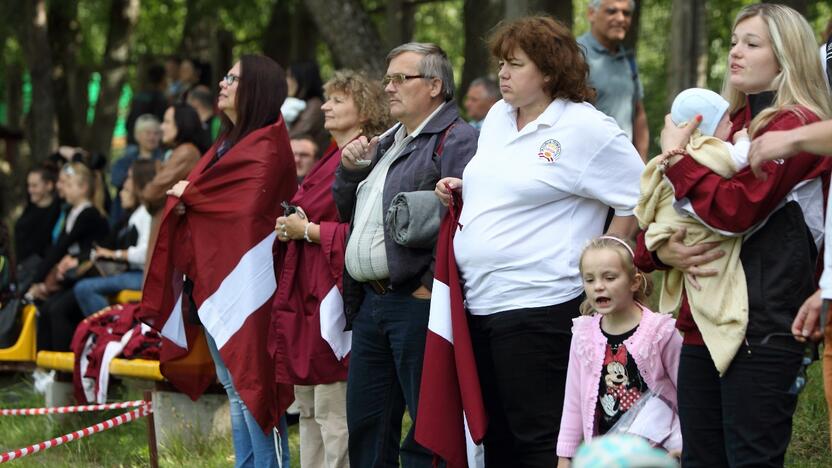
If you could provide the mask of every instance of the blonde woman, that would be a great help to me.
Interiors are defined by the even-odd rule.
[[[823,234],[823,192],[827,187],[832,160],[804,152],[779,164],[769,163],[762,168],[768,178],[760,181],[748,167],[726,180],[684,154],[684,132],[668,124],[662,134],[662,147],[669,160],[666,177],[674,187],[676,198],[684,209],[714,229],[744,237],[741,259],[748,286],[749,318],[743,344],[723,376],[719,376],[685,300],[676,324],[685,333],[678,374],[678,402],[684,442],[682,466],[782,466],[791,435],[791,423],[799,389],[795,379],[801,371],[803,345],[791,337],[790,326],[804,300],[815,291],[814,275],[819,243]],[[735,20],[723,94],[729,101],[733,124],[732,134],[746,127],[754,140],[770,131],[794,129],[831,116],[832,111],[812,30],[804,18],[791,8],[773,4],[755,4],[742,9]],[[679,232],[657,251],[658,259],[693,276],[714,274],[706,264],[720,253],[711,246],[684,247],[684,232]],[[636,264],[643,269],[656,267],[654,259],[640,240]]]
[[[33,283],[25,295],[37,301],[39,313],[37,332],[37,342],[39,350],[68,351],[75,327],[83,318],[72,290],[63,288],[69,280],[69,271],[78,266],[79,262],[89,258],[94,244],[106,238],[109,228],[100,205],[93,204],[96,199],[96,184],[94,172],[80,162],[71,162],[62,167],[59,177],[59,191],[70,208],[67,214],[64,226],[58,238],[39,265]]]

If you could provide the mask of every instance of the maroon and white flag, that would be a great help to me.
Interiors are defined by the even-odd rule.
[[[437,247],[434,279],[415,432],[416,441],[446,461],[448,468],[474,467],[482,463],[476,460],[478,448],[486,432],[487,420],[481,392],[463,300],[463,294],[453,250],[453,238],[458,226],[458,221],[461,210],[461,197],[454,191],[450,208],[441,225]]]
[[[157,243],[149,266],[139,317],[162,334],[161,371],[178,389],[196,399],[213,380],[213,373],[203,367],[187,365],[183,358],[193,346],[199,331],[187,297],[183,292],[183,278],[187,276],[193,283],[192,293],[200,323],[215,341],[240,396],[265,432],[276,425],[278,416],[292,401],[291,387],[277,385],[274,378],[274,363],[267,350],[267,335],[276,285],[274,220],[282,214],[281,202],[290,200],[297,188],[295,165],[282,116],[275,124],[254,131],[238,142],[209,167],[218,148],[215,144],[188,175],[189,184],[180,199],[169,197],[165,209]],[[178,215],[173,208],[181,201],[185,206],[185,215]]]

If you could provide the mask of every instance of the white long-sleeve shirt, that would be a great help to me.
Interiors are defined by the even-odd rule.
[[[131,215],[128,221],[128,226],[134,226],[138,233],[138,239],[135,245],[126,249],[129,266],[133,270],[143,270],[146,262],[151,226],[152,217],[143,204],[139,206]]]

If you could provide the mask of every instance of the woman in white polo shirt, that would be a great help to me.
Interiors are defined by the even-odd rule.
[[[624,132],[612,120],[587,103],[596,94],[587,84],[588,69],[582,53],[568,28],[549,17],[527,17],[502,25],[490,40],[491,53],[499,60],[499,78],[503,100],[494,105],[485,119],[478,142],[478,150],[460,179],[442,179],[437,185],[437,195],[447,204],[446,182],[453,189],[462,188],[464,205],[453,247],[462,276],[476,359],[490,424],[484,441],[486,466],[555,466],[555,447],[561,415],[572,325],[582,299],[582,284],[578,269],[579,254],[587,241],[602,234],[609,207],[616,211],[608,232],[627,238],[637,230],[632,211],[639,195],[639,178],[644,164]]]

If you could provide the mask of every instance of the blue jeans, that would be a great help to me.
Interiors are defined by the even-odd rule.
[[[140,290],[142,286],[142,279],[143,275],[142,271],[137,270],[135,271],[128,271],[120,274],[107,277],[99,277],[83,279],[79,281],[74,285],[73,290],[78,303],[85,317],[89,316],[101,310],[109,305],[108,296],[114,295],[123,290]]]
[[[264,433],[250,412],[233,386],[231,375],[223,362],[214,339],[206,331],[205,335],[208,347],[215,364],[218,379],[229,396],[232,436],[236,460],[235,467],[277,467],[277,457],[273,433]],[[290,460],[286,419],[284,414],[279,421],[281,440],[282,461],[281,467],[288,468]]]
[[[347,384],[347,421],[349,433],[349,448],[350,466],[357,467],[399,466],[399,456],[403,467],[432,467],[433,455],[413,440],[415,422],[400,445],[402,419],[406,407],[413,422],[416,416],[430,304],[429,300],[416,299],[409,294],[390,292],[382,296],[367,288],[366,296],[353,323],[352,346]]]

